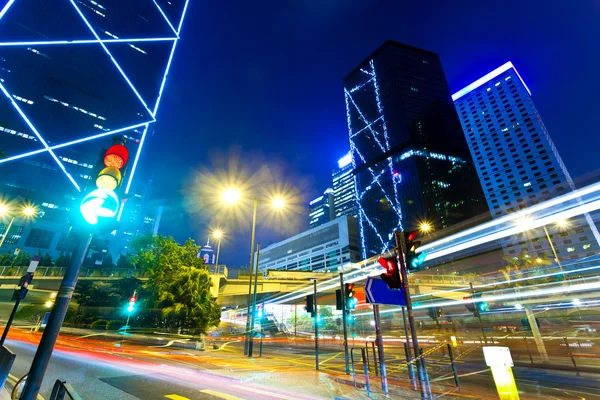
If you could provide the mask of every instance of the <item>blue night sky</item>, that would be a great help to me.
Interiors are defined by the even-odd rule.
[[[169,206],[160,231],[182,240],[190,236],[201,242],[206,235],[211,214],[188,213],[190,200],[186,188],[198,171],[208,170],[235,148],[240,162],[255,166],[266,160],[278,167],[301,192],[303,205],[331,184],[331,171],[337,161],[349,148],[342,78],[388,38],[439,53],[452,93],[458,90],[509,60],[513,62],[532,92],[535,103],[572,176],[578,177],[597,169],[600,137],[597,133],[600,54],[597,43],[600,36],[600,0],[561,1],[555,0],[503,1],[494,6],[484,1],[435,1],[421,2],[358,0],[254,1],[237,0],[209,1],[191,0],[153,135],[149,139],[142,170],[155,178],[154,196]],[[248,263],[249,227],[246,223],[230,229],[230,240],[223,244],[221,261],[231,266]],[[259,226],[258,238],[264,245],[304,229],[308,221],[307,211],[301,212],[288,226],[274,230]]]

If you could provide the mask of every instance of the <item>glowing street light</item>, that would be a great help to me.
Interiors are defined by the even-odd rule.
[[[216,265],[216,273],[218,273],[219,261],[220,250],[221,240],[223,236],[223,231],[220,229],[216,229],[212,232],[211,236],[217,240],[217,244]]]
[[[15,212],[12,216],[7,228],[4,233],[0,241],[0,247],[2,246],[5,240],[8,235],[16,217],[21,216],[22,218],[31,219],[35,218],[38,214],[38,209],[34,205],[30,203],[22,204],[20,208],[16,213]],[[11,214],[11,208],[8,204],[0,203],[0,217],[9,217]]]
[[[281,197],[277,197],[273,199],[272,204],[273,208],[278,209],[283,209],[285,206],[285,200]]]
[[[560,219],[555,222],[555,223],[558,228],[562,228],[563,229],[568,227],[569,225],[569,224],[568,220],[564,219]]]
[[[231,205],[239,203],[241,199],[241,194],[239,190],[234,188],[232,188],[225,190],[222,194],[222,198],[224,202]]]
[[[428,233],[432,231],[433,229],[432,224],[426,221],[422,222],[421,222],[419,226],[419,230],[423,233]]]

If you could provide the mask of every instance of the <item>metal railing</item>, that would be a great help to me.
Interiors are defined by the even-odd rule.
[[[138,269],[128,268],[82,268],[79,277],[122,278],[134,277],[140,279],[146,278],[146,273]],[[43,277],[62,277],[65,271],[65,267],[57,267],[38,267],[35,274],[36,278]],[[13,266],[2,266],[0,269],[0,277],[20,277],[26,273],[28,266],[23,266],[19,267]]]
[[[71,385],[66,383],[65,381],[61,381],[57,379],[52,390],[49,400],[62,400],[66,399],[75,400],[83,400],[77,393]]]

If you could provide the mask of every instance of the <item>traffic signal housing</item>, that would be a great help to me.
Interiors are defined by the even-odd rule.
[[[406,266],[408,270],[419,270],[424,262],[426,257],[426,253],[422,252],[417,252],[418,247],[421,245],[421,242],[416,240],[418,235],[418,231],[405,231],[404,234],[405,254]]]
[[[487,302],[481,300],[481,293],[474,293],[476,294],[463,297],[463,299],[465,302],[465,307],[468,311],[472,312],[474,316],[478,316],[482,313],[489,311],[489,306]]]
[[[443,317],[444,313],[442,308],[438,306],[432,306],[434,307],[430,307],[427,309],[427,313],[430,318],[437,321],[439,319],[442,317]]]
[[[306,298],[306,304],[305,308],[307,312],[311,314],[312,317],[315,317],[314,297],[314,295],[307,295]]]
[[[346,283],[345,286],[345,300],[346,308],[349,312],[355,309],[358,303],[358,301],[356,297],[355,296],[355,290],[354,292],[355,284],[353,283]]]
[[[129,304],[127,308],[127,310],[130,314],[131,313],[135,310],[135,306],[137,299],[138,298],[134,295],[129,298]]]
[[[381,266],[387,270],[383,273],[381,275],[382,280],[384,280],[390,289],[401,289],[402,285],[398,263],[397,259],[394,255],[394,257],[381,257],[377,260]]]

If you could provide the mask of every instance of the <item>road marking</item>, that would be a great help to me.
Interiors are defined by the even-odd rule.
[[[465,377],[467,376],[479,374],[485,372],[490,371],[490,368],[488,368],[483,370],[457,375],[460,377]],[[442,377],[430,380],[432,381],[430,382],[445,380],[452,379],[454,378],[453,374],[452,376]]]
[[[268,397],[281,399],[286,400],[298,400],[298,398],[297,397],[293,397],[282,394],[276,393],[269,391],[258,389],[256,388],[243,385],[236,385],[233,387],[242,389],[247,391],[252,392],[259,394],[268,396]]]
[[[175,394],[169,394],[171,395],[166,395],[163,397],[173,400],[191,400],[186,397],[180,396]]]
[[[235,396],[208,389],[203,389],[205,390],[200,390],[200,392],[211,395],[217,397],[227,400],[244,400],[240,398]]]
[[[323,364],[335,358],[336,358],[342,354],[342,352],[340,352],[331,357],[319,363],[319,365]]]

